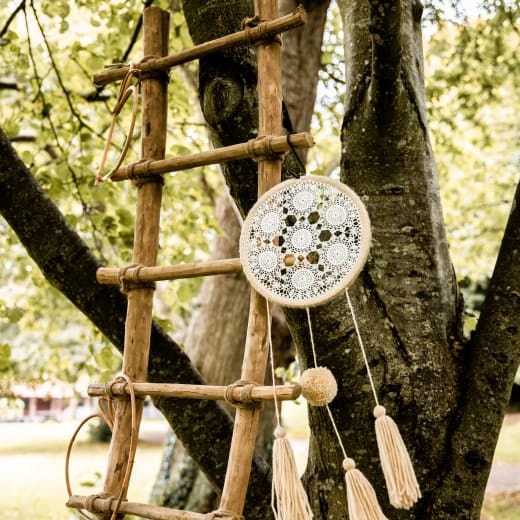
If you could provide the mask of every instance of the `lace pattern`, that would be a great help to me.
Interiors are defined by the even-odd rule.
[[[240,241],[240,255],[245,275],[256,290],[271,301],[292,307],[304,307],[321,304],[333,298],[350,285],[361,270],[367,258],[370,242],[370,226],[367,212],[358,196],[347,186],[332,179],[314,176],[307,176],[297,180],[290,180],[276,186],[263,195],[252,208],[244,223]]]

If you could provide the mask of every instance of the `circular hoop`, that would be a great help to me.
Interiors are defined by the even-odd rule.
[[[240,257],[244,273],[252,287],[268,300],[289,307],[306,307],[319,305],[331,300],[350,285],[361,271],[367,259],[371,240],[370,223],[367,211],[360,199],[353,191],[341,182],[325,177],[308,175],[300,179],[291,179],[275,186],[260,197],[245,219],[240,238]]]

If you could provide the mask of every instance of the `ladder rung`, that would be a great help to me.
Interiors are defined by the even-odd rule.
[[[120,284],[123,275],[124,281],[133,283],[148,282],[205,276],[234,273],[242,271],[241,263],[239,258],[228,259],[186,264],[181,264],[173,266],[138,266],[119,269],[117,268],[98,268],[96,275],[98,282],[102,284],[111,284],[115,285]]]
[[[204,520],[208,518],[207,514],[196,513],[187,511],[172,509],[164,507],[134,502],[122,501],[118,510],[123,514],[129,514],[134,515],[152,520]],[[92,499],[92,513],[100,513],[104,512],[104,508],[110,504],[110,510],[114,511],[115,501],[113,498],[104,498],[100,496]],[[83,496],[71,495],[66,503],[67,507],[78,509],[87,509],[88,497]],[[235,516],[224,516],[220,515],[218,520],[239,520],[243,517]]]
[[[307,19],[306,12],[302,7],[298,7],[293,13],[267,22],[262,26],[255,27],[218,38],[168,56],[151,60],[141,63],[138,67],[143,73],[152,71],[163,70],[218,52],[240,45],[271,38],[277,34],[305,24]],[[105,85],[123,78],[128,71],[128,66],[112,67],[94,76],[93,80],[96,85]]]
[[[245,396],[243,390],[246,386],[231,385],[231,387],[221,386],[160,383],[137,382],[132,384],[136,396],[159,396],[195,399],[224,400],[226,396],[226,390],[230,387],[229,396],[233,401],[242,402],[249,398],[253,401],[269,401],[274,399],[274,392],[278,401],[294,400],[301,395],[301,388],[299,384],[285,385],[277,385],[273,393],[273,386],[253,386],[250,390],[250,395]],[[124,382],[115,382],[107,384],[91,384],[88,388],[88,395],[92,397],[110,395],[129,395],[128,385]]]
[[[146,162],[139,162],[126,166],[121,167],[111,174],[110,179],[115,182],[125,180],[129,178],[141,178],[152,177],[156,175],[230,161],[271,154],[288,152],[291,148],[309,148],[313,146],[314,142],[311,134],[304,132],[290,135],[286,136],[263,136],[246,142],[188,155]]]

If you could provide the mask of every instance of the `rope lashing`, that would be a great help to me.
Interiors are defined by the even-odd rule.
[[[102,498],[107,501],[103,505],[103,511],[105,518],[116,519],[118,514],[121,503],[124,499],[125,490],[127,489],[136,453],[138,433],[136,399],[133,382],[128,375],[123,374],[115,378],[113,382],[108,384],[107,389],[107,396],[112,393],[112,384],[124,382],[129,388],[131,412],[131,431],[128,457],[124,476],[120,491],[117,497],[105,493],[87,496],[85,502],[85,507],[89,512],[93,512],[95,498]],[[111,430],[113,429],[113,406],[111,397],[104,397],[98,401],[98,413],[92,414],[85,418],[78,426],[74,432],[68,444],[66,453],[65,466],[65,478],[66,486],[69,498],[73,495],[70,482],[69,470],[70,458],[73,445],[79,433],[85,424],[92,419],[97,417],[106,421]],[[94,520],[86,514],[80,509],[78,509],[79,514],[87,520]],[[107,409],[103,408],[102,402],[107,402]],[[112,511],[112,501],[116,501]]]
[[[140,80],[149,79],[169,79],[169,71],[165,69],[161,69],[146,71],[142,70],[141,66],[145,63],[150,61],[154,61],[161,58],[161,56],[155,55],[145,55],[138,63],[138,71],[136,75]]]
[[[252,408],[260,406],[260,403],[252,399],[252,392],[254,388],[258,386],[258,385],[255,381],[242,379],[235,382],[227,386],[224,393],[224,398],[228,403],[237,408]],[[238,388],[241,390],[239,399],[235,399],[233,396],[234,390]]]
[[[253,161],[258,162],[265,160],[281,159],[285,152],[278,152],[274,150],[272,144],[274,136],[260,136],[255,139],[251,139],[247,141],[247,151],[248,155]]]
[[[269,29],[268,20],[262,20],[257,14],[253,17],[247,17],[242,20],[241,25],[241,29],[246,32],[247,46],[256,46],[264,44],[267,42],[282,44],[280,34],[272,35],[269,34]],[[255,42],[253,38],[252,39],[251,33],[254,28],[258,35]]]
[[[148,282],[142,281],[139,277],[139,273],[141,269],[145,266],[139,264],[133,263],[135,264],[130,264],[120,269],[117,276],[119,284],[120,290],[123,294],[126,294],[133,290],[138,289],[155,289],[156,285],[155,282]],[[129,278],[128,273],[127,273],[129,269],[136,269]]]
[[[139,95],[138,87],[141,80],[137,79],[137,84],[132,85],[132,80],[138,75],[138,70],[134,63],[129,63],[127,72],[121,84],[116,103],[112,114],[112,118],[104,148],[102,157],[98,171],[96,175],[95,184],[97,185],[101,182],[107,180],[117,170],[124,160],[132,139],[137,115]],[[114,166],[106,175],[101,176],[104,168],[118,115],[131,95],[133,95],[133,105],[130,125],[127,137],[120,155]]]

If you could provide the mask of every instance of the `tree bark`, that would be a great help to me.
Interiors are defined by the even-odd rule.
[[[359,0],[344,6],[347,70],[347,100],[343,131],[342,179],[356,189],[366,202],[372,220],[374,241],[367,267],[351,291],[381,401],[398,423],[412,455],[424,497],[411,512],[386,511],[391,518],[477,519],[495,442],[520,354],[518,327],[520,285],[518,192],[477,330],[469,343],[460,334],[460,302],[448,256],[439,201],[436,174],[427,132],[420,41],[420,4],[411,0],[384,2]],[[94,274],[99,264],[17,157],[4,134],[0,133],[0,210],[47,277],[121,350],[126,302],[116,289],[97,285]],[[371,413],[372,401],[344,298],[311,311],[319,363],[334,369],[340,394],[331,406],[349,453],[376,486],[382,504],[386,503],[376,452]],[[254,49],[245,48],[201,63],[201,100],[216,143],[238,142],[255,136],[256,120]],[[187,447],[215,485],[222,485],[231,433],[231,418],[214,402],[161,399],[157,403]],[[311,454],[306,478],[317,520],[347,518],[340,454],[326,418],[320,409],[311,409]],[[251,2],[189,1],[183,5],[190,28],[199,41],[236,30],[240,19],[252,13]],[[151,344],[150,381],[203,382],[183,351],[154,323]],[[242,212],[246,212],[256,198],[256,167],[250,160],[227,166],[227,182]],[[245,515],[251,519],[268,517],[270,488],[267,465],[255,458]],[[292,310],[287,316],[304,362],[309,352],[309,339],[304,313]]]
[[[461,333],[461,303],[447,248],[435,166],[427,130],[420,31],[421,4],[414,1],[374,2],[352,2],[345,8],[345,43],[347,59],[347,98],[342,137],[343,145],[342,178],[362,196],[370,213],[373,229],[373,248],[367,267],[351,292],[381,401],[399,424],[414,461],[424,497],[412,511],[398,512],[387,508],[373,429],[373,402],[345,299],[341,298],[311,312],[316,337],[319,363],[332,367],[338,381],[339,395],[332,404],[332,409],[349,453],[375,485],[387,514],[394,518],[475,518],[480,507],[478,493],[483,493],[491,459],[476,468],[469,455],[461,466],[479,477],[465,479],[464,493],[455,491],[456,461],[452,466],[451,459],[455,456],[463,462],[464,455],[455,453],[452,445],[457,426],[470,412],[461,406],[467,383],[465,376],[464,354],[471,351]],[[319,409],[310,409],[310,419],[312,432],[309,463],[306,478],[316,518],[339,519],[347,516],[340,453],[325,413]],[[304,313],[291,309],[286,314],[304,364],[310,353],[309,337]],[[494,399],[505,404],[512,380],[510,372],[519,357],[517,343],[501,367],[502,387],[493,389]],[[254,193],[253,182],[227,175],[232,193],[243,211],[248,208]],[[497,435],[483,427],[477,443],[493,448]],[[205,82],[210,83],[215,65],[205,63]],[[449,474],[454,483],[449,489],[441,484]],[[501,408],[495,413],[496,425],[500,425]],[[216,139],[222,138],[221,128],[215,127]],[[514,326],[509,325],[509,336],[516,335]],[[472,497],[474,503],[470,512],[466,504]],[[513,309],[506,315],[514,320]]]

